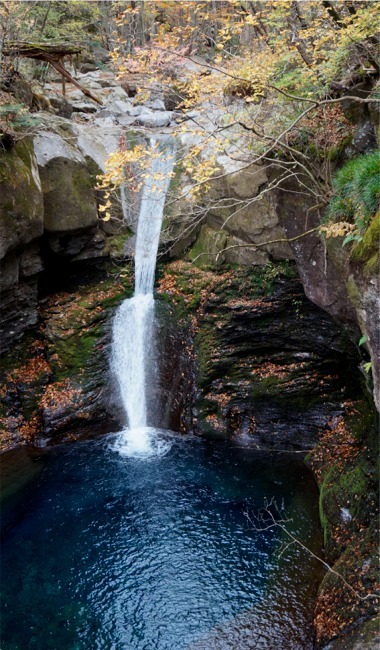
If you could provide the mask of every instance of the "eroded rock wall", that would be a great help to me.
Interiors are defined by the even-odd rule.
[[[37,321],[37,276],[43,267],[38,244],[44,229],[44,217],[43,198],[38,168],[31,139],[24,137],[13,147],[1,152],[0,179],[0,288],[1,310],[0,335],[0,350],[5,351],[12,342],[19,339],[27,329]]]
[[[287,449],[311,449],[332,418],[344,413],[347,401],[361,391],[355,376],[357,358],[347,338],[329,316],[310,302],[304,294],[293,263],[280,263],[262,269],[255,267],[216,272],[194,268],[190,263],[175,263],[166,267],[164,277],[160,280],[159,293],[170,287],[165,294],[171,302],[192,317],[192,328],[199,367],[199,397],[196,408],[199,434],[215,437],[234,436],[251,444]]]
[[[23,137],[13,145],[0,152],[0,295],[1,305],[0,332],[0,352],[7,351],[37,320],[38,278],[45,267],[48,274],[54,273],[57,266],[61,267],[82,260],[102,259],[110,254],[107,236],[98,218],[96,188],[96,177],[110,150],[117,147],[117,134],[111,133],[105,143],[97,143],[98,128],[91,139],[88,126],[73,125],[61,118],[49,116],[45,125],[34,137]]]

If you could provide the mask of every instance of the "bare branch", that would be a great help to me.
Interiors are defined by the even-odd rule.
[[[363,596],[353,587],[348,583],[346,579],[329,564],[319,556],[317,555],[289,531],[286,525],[293,520],[286,517],[284,503],[280,508],[277,504],[273,496],[270,501],[265,501],[264,507],[259,509],[257,515],[251,516],[247,511],[245,515],[253,530],[260,532],[275,528],[281,529],[286,536],[291,540],[285,547],[280,550],[281,556],[291,545],[296,544],[304,550],[324,566],[329,573],[331,573],[341,580],[346,587],[361,601],[374,600],[380,599],[380,594],[370,593]]]
[[[306,236],[313,233],[319,231],[319,226],[309,230],[303,233],[292,238],[280,238],[275,240],[271,240],[264,242],[253,244],[248,243],[244,244],[235,244],[227,247],[222,250],[218,253],[216,257],[216,261],[218,261],[219,256],[226,251],[231,249],[240,248],[259,248],[270,245],[278,243],[290,243]]]

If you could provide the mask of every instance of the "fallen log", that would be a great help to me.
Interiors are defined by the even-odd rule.
[[[60,73],[63,79],[66,79],[76,87],[81,90],[83,94],[102,106],[102,101],[88,90],[76,81],[64,66],[62,60],[66,56],[70,56],[81,53],[82,48],[69,43],[59,43],[43,42],[33,43],[21,41],[8,41],[3,44],[2,53],[5,56],[20,56],[35,59],[49,63],[56,71]]]

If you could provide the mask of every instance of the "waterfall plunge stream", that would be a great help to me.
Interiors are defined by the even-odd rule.
[[[135,253],[135,289],[133,298],[124,300],[117,312],[113,323],[112,366],[118,382],[122,401],[128,420],[128,427],[123,431],[116,444],[117,450],[124,455],[143,456],[166,452],[167,443],[153,439],[154,430],[149,427],[147,410],[148,372],[148,362],[151,356],[154,314],[154,301],[153,292],[155,269],[165,201],[174,162],[173,148],[166,144],[160,148],[155,147],[152,159],[149,178],[144,183],[137,229]]]

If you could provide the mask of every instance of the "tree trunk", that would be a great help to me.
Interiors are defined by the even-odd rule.
[[[313,58],[310,52],[309,52],[307,44],[301,36],[299,35],[298,26],[299,19],[297,2],[293,1],[291,4],[290,12],[288,16],[288,25],[291,32],[292,38],[291,43],[295,46],[301,57],[308,67],[312,67],[313,63]]]
[[[341,21],[342,19],[340,15],[333,5],[332,3],[327,0],[323,0],[322,4],[327,10],[330,16],[334,21],[337,24],[341,27]]]

